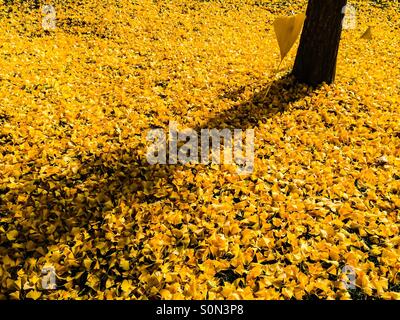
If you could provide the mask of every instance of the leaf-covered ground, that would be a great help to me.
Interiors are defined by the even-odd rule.
[[[3,1],[0,10],[0,298],[97,299],[304,299],[317,298],[328,299],[371,298],[400,299],[400,121],[398,113],[400,97],[400,7],[396,1],[350,1],[357,9],[358,29],[344,31],[339,54],[336,84],[313,89],[297,83],[289,76],[296,50],[292,51],[275,78],[273,72],[279,61],[279,52],[271,24],[276,17],[305,11],[306,1],[248,0],[211,1],[189,0],[149,1],[53,1],[57,12],[57,30],[47,33],[42,30],[40,8],[32,3],[12,5],[12,1]],[[255,166],[253,174],[240,178],[233,166],[179,165],[148,165],[146,158],[146,134],[150,128],[168,128],[169,121],[176,121],[181,128],[255,128]],[[41,268],[53,265],[57,275],[57,290],[41,290]],[[355,269],[357,278],[355,290],[347,290],[341,276],[345,265]],[[368,26],[372,26],[373,40],[358,39]],[[272,89],[266,98],[263,92],[273,80]]]

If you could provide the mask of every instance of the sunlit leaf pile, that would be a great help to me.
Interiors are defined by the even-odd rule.
[[[307,1],[249,0],[177,0],[53,1],[57,16],[56,30],[43,30],[41,6],[47,3],[5,0],[0,6],[0,299],[220,299],[400,299],[400,117],[400,10],[398,1],[349,1],[357,10],[357,29],[343,31],[335,85],[312,88],[296,83],[289,75],[296,51],[292,49],[275,76],[280,54],[273,27],[275,18],[305,12]],[[149,165],[146,159],[148,129],[167,128],[171,120],[177,122],[181,128],[255,129],[255,165],[253,174],[239,177],[233,165]],[[55,291],[42,287],[43,267],[54,266],[57,281]],[[356,275],[355,288],[349,289],[343,279],[345,267],[354,268]],[[263,92],[273,82],[268,96]],[[368,37],[360,38],[370,26]]]

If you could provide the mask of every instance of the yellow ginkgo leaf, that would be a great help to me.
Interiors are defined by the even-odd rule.
[[[6,235],[8,240],[11,241],[15,240],[16,239],[18,235],[18,231],[16,230],[13,230],[9,231]]]
[[[373,36],[372,35],[372,29],[373,28],[369,27],[368,28],[361,37],[360,39],[371,40],[372,40]]]
[[[162,298],[162,299],[166,300],[170,300],[172,297],[172,296],[171,292],[165,289],[161,289],[163,290],[160,290],[160,294]]]
[[[286,17],[281,17],[277,18],[274,22],[274,28],[278,43],[280,48],[281,60],[283,60],[286,56],[294,44],[300,33],[305,20],[305,14],[299,14],[294,16]]]
[[[130,292],[131,290],[131,285],[129,281],[127,280],[123,280],[122,285],[121,283],[121,288],[123,292]]]
[[[128,271],[129,269],[129,261],[128,261],[125,259],[121,259],[119,265],[120,263],[120,265],[123,270]]]
[[[41,294],[39,291],[38,291],[32,290],[34,291],[29,291],[31,292],[27,293],[26,297],[31,299],[36,300],[39,298],[40,298]]]
[[[10,294],[11,299],[15,299],[19,300],[20,298],[20,292],[18,291],[16,291]]]
[[[85,258],[83,261],[84,267],[85,265],[86,270],[89,270],[92,263],[92,260],[88,258]]]

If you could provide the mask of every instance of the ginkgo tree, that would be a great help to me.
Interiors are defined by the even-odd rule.
[[[302,34],[293,72],[294,76],[300,81],[312,85],[317,85],[324,82],[329,83],[333,83],[335,79],[337,58],[342,28],[343,14],[343,8],[347,5],[347,0],[309,0]]]

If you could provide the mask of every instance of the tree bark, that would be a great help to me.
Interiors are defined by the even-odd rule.
[[[309,0],[307,9],[306,18],[293,71],[294,76],[301,82],[314,86],[325,82],[329,84],[333,83],[335,79],[337,58],[342,28],[342,21],[344,16],[342,12],[343,7],[347,4],[347,0]]]

